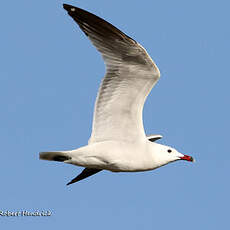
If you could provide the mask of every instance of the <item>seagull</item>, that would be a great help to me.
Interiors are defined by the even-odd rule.
[[[145,49],[136,41],[103,19],[91,13],[77,7],[63,3],[63,7],[86,35],[101,54],[106,66],[106,74],[102,81],[96,98],[91,136],[87,145],[73,150],[67,151],[40,152],[40,159],[52,161],[57,161],[84,167],[84,170],[76,177],[67,184],[68,185],[79,181],[97,173],[103,170],[108,170],[114,172],[136,172],[153,170],[169,163],[179,160],[194,161],[193,157],[181,153],[171,147],[157,143],[156,140],[161,139],[162,135],[146,135],[144,130],[143,123],[142,114],[144,103],[149,93],[160,77],[160,71]]]

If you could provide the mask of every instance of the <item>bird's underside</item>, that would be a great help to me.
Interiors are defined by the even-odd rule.
[[[84,179],[97,173],[101,171],[102,171],[102,169],[88,168],[84,168],[82,172],[76,177],[70,181],[70,182],[66,184],[69,185]],[[160,135],[153,134],[155,135],[148,135],[147,138],[149,141],[153,142],[162,138],[162,136]],[[62,159],[62,161],[66,160],[67,159]]]

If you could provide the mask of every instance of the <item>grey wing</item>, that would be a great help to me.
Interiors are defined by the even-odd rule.
[[[160,77],[160,73],[157,67],[145,50],[141,45],[106,21],[86,11],[73,6],[64,4],[64,9],[66,9],[71,17],[75,20],[97,49],[101,53],[106,65],[106,75],[103,79],[96,99],[93,123],[92,132],[90,142],[91,143],[109,140],[131,141],[136,140],[145,140],[146,136],[144,131],[142,117],[142,112],[145,100],[154,85]]]

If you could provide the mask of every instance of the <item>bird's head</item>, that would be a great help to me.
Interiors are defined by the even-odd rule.
[[[194,158],[191,156],[183,154],[179,152],[175,149],[169,146],[159,144],[155,143],[153,144],[155,144],[154,148],[154,152],[157,154],[155,155],[157,159],[156,160],[160,163],[158,164],[164,165],[171,162],[179,160],[184,160],[192,162],[195,162]]]

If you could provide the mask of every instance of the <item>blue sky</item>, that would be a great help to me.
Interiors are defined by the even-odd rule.
[[[82,0],[64,2],[86,9],[107,20],[143,45],[161,70],[161,79],[152,91],[146,102],[144,110],[144,123],[147,134],[158,133],[164,136],[160,143],[173,146],[181,152],[196,157],[196,163],[176,162],[156,170],[142,173],[120,173],[102,172],[82,182],[68,186],[64,185],[80,172],[81,168],[57,162],[39,161],[38,156],[39,151],[67,150],[86,145],[90,135],[94,102],[100,81],[105,72],[103,61],[99,54],[79,28],[62,8],[63,1],[58,0],[52,1],[2,0],[0,10],[0,64],[0,139],[1,147],[0,176],[1,186],[0,211],[44,211],[51,210],[51,217],[0,217],[0,225],[6,229],[19,228],[30,226],[34,229],[51,228],[62,229],[66,227],[78,229],[188,229],[224,229],[228,226],[230,185],[229,184],[229,119],[230,115],[229,102],[230,73],[229,68],[230,39],[229,24],[229,1],[196,0],[192,1],[174,0],[153,1],[121,0],[112,1],[100,0],[96,1]]]

